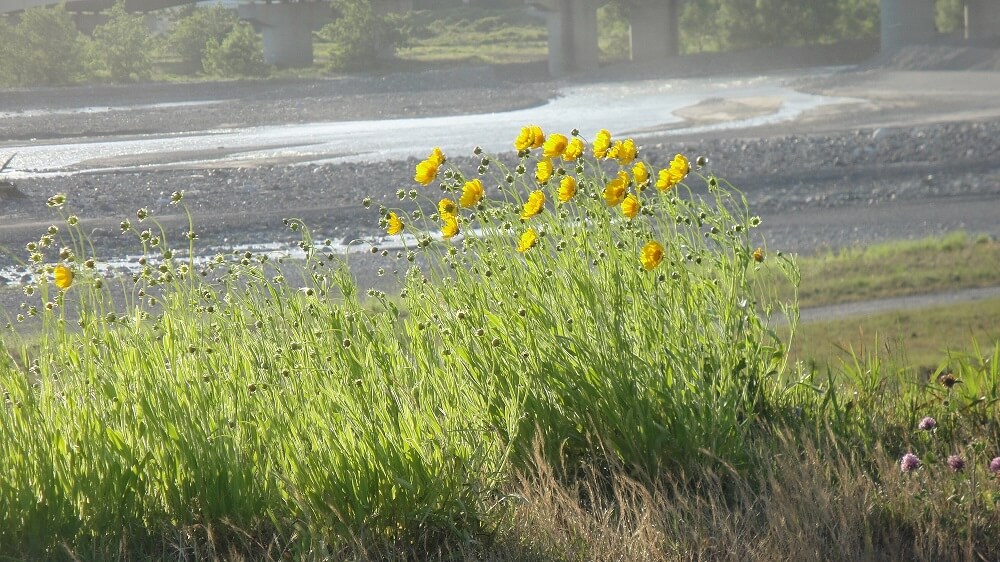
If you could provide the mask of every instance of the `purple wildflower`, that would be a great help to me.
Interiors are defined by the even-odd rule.
[[[948,465],[953,471],[958,472],[964,469],[965,465],[965,459],[958,455],[952,455],[948,457],[947,462]]]
[[[918,426],[920,430],[930,431],[936,427],[936,420],[932,417],[923,417]]]
[[[1000,457],[996,457],[991,460],[989,467],[992,473],[996,473],[1000,476]]]
[[[920,462],[919,458],[915,455],[911,453],[906,453],[902,458],[900,462],[901,471],[905,473],[910,472],[916,470],[920,466]]]

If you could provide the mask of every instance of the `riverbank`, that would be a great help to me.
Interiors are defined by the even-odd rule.
[[[660,168],[677,152],[710,158],[707,170],[727,179],[746,193],[751,208],[765,219],[762,231],[769,247],[794,252],[927,236],[957,230],[1000,237],[1000,98],[1000,72],[935,72],[867,66],[807,71],[790,78],[796,89],[854,100],[808,111],[789,122],[680,134],[666,130],[642,137],[641,156]],[[171,192],[185,190],[203,248],[293,241],[298,235],[285,229],[282,218],[302,218],[314,231],[314,238],[345,242],[378,234],[377,204],[397,205],[396,190],[413,186],[414,159],[317,164],[282,159],[157,165],[155,155],[146,155],[149,164],[132,169],[22,178],[0,193],[0,245],[18,253],[58,217],[44,205],[50,194],[67,193],[71,212],[78,215],[103,256],[120,256],[136,252],[136,243],[117,234],[119,221],[146,207],[176,236],[186,227],[186,219],[168,204]],[[610,68],[562,82],[541,78],[537,69],[508,74],[484,67],[314,81],[142,86],[135,89],[96,88],[83,99],[70,99],[87,89],[30,91],[2,97],[0,157],[27,145],[67,138],[84,143],[235,125],[289,123],[504,111],[543,103],[567,86],[660,78],[672,68],[647,64]],[[682,114],[694,125],[720,112],[759,112],[773,110],[768,101],[707,101]],[[450,161],[470,173],[477,166],[473,158],[449,153]],[[427,130],[427,149],[449,133]],[[49,136],[54,140],[15,140],[30,134]],[[366,196],[377,203],[366,211],[360,204]],[[2,254],[0,264],[16,263],[9,254]],[[31,104],[50,110],[35,113]]]

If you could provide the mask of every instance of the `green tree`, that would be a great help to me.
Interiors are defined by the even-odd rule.
[[[680,50],[685,53],[700,52],[710,52],[723,50],[727,47],[725,30],[719,25],[716,19],[721,7],[722,0],[694,0],[681,3],[680,24]]]
[[[233,28],[229,34],[220,42],[214,38],[209,39],[205,49],[203,64],[206,72],[223,77],[255,77],[266,76],[269,72],[269,68],[264,62],[262,41],[258,33],[246,22],[239,22]]]
[[[333,70],[356,70],[368,67],[380,56],[393,52],[403,39],[402,34],[392,20],[375,12],[369,0],[333,0],[332,5],[337,19],[321,28],[319,36],[333,44],[329,66]]]
[[[14,29],[9,26],[4,20],[0,19],[0,86],[5,85],[12,85],[16,83],[12,66],[13,59]]]
[[[839,0],[837,18],[833,30],[832,40],[865,38],[879,36],[880,12],[879,0]]]
[[[598,45],[602,57],[611,60],[628,60],[630,56],[629,12],[626,6],[619,0],[613,0],[598,10]]]
[[[167,50],[177,54],[191,72],[204,72],[203,61],[207,44],[213,39],[220,45],[232,31],[239,20],[235,11],[219,5],[208,8],[200,8],[196,9],[188,15],[177,20],[168,34],[165,41]]]
[[[721,4],[718,19],[726,29],[727,41],[730,47],[737,49],[770,46],[797,45],[816,42],[828,35],[830,22],[835,21],[838,11],[838,0],[813,0],[809,2],[803,2],[799,0],[730,0]]]
[[[123,2],[117,2],[111,11],[108,23],[96,27],[92,35],[91,61],[100,73],[107,75],[113,82],[121,83],[147,79],[151,72],[150,54],[152,43],[149,31],[141,15],[126,13]]]
[[[52,7],[34,7],[23,12],[17,26],[7,31],[10,36],[4,53],[12,82],[21,85],[57,85],[74,83],[86,78],[87,74],[83,58],[87,43],[85,37],[80,33],[63,5]]]
[[[948,33],[963,29],[965,24],[964,21],[964,0],[937,0],[936,5],[936,22],[938,30],[944,33]]]

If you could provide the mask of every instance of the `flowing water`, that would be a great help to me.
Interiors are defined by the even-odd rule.
[[[446,153],[469,153],[476,144],[491,152],[507,151],[522,125],[534,122],[547,131],[568,131],[576,127],[588,139],[601,128],[612,127],[614,136],[630,135],[638,140],[653,134],[688,134],[711,130],[742,128],[791,120],[811,109],[854,100],[801,93],[786,85],[791,79],[803,77],[799,74],[720,79],[653,80],[565,86],[556,98],[541,106],[508,112],[440,117],[335,122],[253,127],[153,135],[85,142],[73,141],[42,142],[8,148],[18,154],[10,172],[10,178],[69,173],[82,170],[110,170],[146,167],[156,165],[203,164],[281,159],[303,163],[386,160],[425,156],[432,145],[440,146]],[[707,124],[687,123],[673,112],[708,101],[766,99],[776,110],[749,118],[731,117]],[[0,120],[11,116],[0,113]]]

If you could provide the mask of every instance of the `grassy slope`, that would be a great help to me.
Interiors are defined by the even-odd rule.
[[[962,232],[944,237],[896,242],[802,258],[799,262],[802,278],[799,296],[803,308],[900,296],[952,291],[969,288],[1000,285],[1000,243],[983,237],[972,238]],[[833,365],[850,355],[846,351],[870,348],[879,340],[881,349],[912,366],[933,367],[948,359],[948,350],[968,350],[974,339],[986,346],[1000,340],[1000,299],[914,310],[895,311],[866,317],[815,322],[799,326],[793,348],[794,357],[815,362],[820,365]]]

